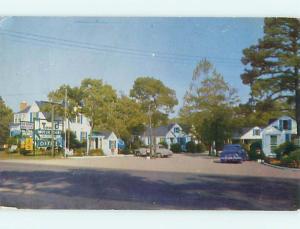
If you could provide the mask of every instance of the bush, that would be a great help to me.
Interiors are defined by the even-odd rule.
[[[253,160],[264,159],[265,157],[265,156],[262,150],[262,145],[261,141],[257,141],[257,142],[252,143],[249,148],[248,154],[249,158],[249,160]]]
[[[186,142],[186,146],[187,152],[194,153],[201,153],[205,151],[205,145],[201,143],[197,144],[195,142],[191,141],[187,143]]]
[[[284,167],[285,166],[292,168],[299,168],[300,164],[300,150],[297,150],[292,152],[291,151],[290,155],[284,154],[281,159],[281,163]]]
[[[24,149],[20,149],[19,153],[25,156],[31,154],[32,152]]]
[[[89,156],[104,156],[103,150],[101,149],[92,149],[91,151],[90,149]]]
[[[277,147],[274,151],[275,154],[276,152],[276,158],[279,159],[280,159],[285,155],[289,156],[289,155],[291,152],[296,150],[297,148],[297,147],[294,143],[290,142],[286,142],[282,144]]]
[[[189,142],[187,142],[186,145],[187,152],[194,153],[198,152],[197,151],[197,144],[195,142],[191,141]]]
[[[199,143],[198,145],[197,143],[197,152],[201,153],[205,152],[206,148],[206,147],[203,143]]]
[[[158,143],[164,147],[164,148],[168,149],[168,144],[164,141],[162,142]]]
[[[181,150],[181,145],[178,143],[174,143],[176,144],[171,144],[171,151],[174,153],[179,153],[183,150]]]

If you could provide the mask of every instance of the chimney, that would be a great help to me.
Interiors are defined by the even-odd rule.
[[[28,105],[26,101],[22,101],[19,106],[20,111],[22,111],[28,107]]]

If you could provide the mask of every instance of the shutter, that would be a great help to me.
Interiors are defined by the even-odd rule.
[[[288,120],[288,130],[291,130],[292,128],[292,120],[290,120],[292,119]]]
[[[279,120],[279,129],[282,130],[283,130],[283,120]]]
[[[80,115],[80,122],[82,125],[82,115]]]

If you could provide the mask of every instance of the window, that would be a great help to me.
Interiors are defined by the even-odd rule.
[[[180,132],[180,128],[179,127],[175,127],[174,129],[174,133],[179,133]]]
[[[80,140],[81,142],[86,140],[87,138],[87,132],[82,131],[81,133],[80,131]]]
[[[253,135],[256,136],[260,136],[260,129],[254,129],[253,131]]]
[[[275,135],[271,135],[270,138],[270,143],[271,151],[273,154],[274,151],[277,147],[277,136]]]
[[[292,128],[291,129],[292,124],[292,120],[279,120],[279,129],[282,130],[291,130]]]

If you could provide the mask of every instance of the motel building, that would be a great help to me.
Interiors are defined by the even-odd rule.
[[[52,127],[51,116],[51,112],[44,112],[42,108],[44,106],[50,102],[40,101],[35,101],[32,105],[28,105],[27,102],[21,102],[19,108],[19,112],[14,113],[14,118],[13,123],[10,124],[10,136],[20,136],[21,140],[27,138],[32,138],[36,148],[46,148],[51,147]],[[66,128],[75,133],[76,137],[80,142],[87,141],[87,139],[90,134],[91,128],[88,119],[84,115],[80,114],[75,118],[64,121],[63,117],[59,117],[58,115],[54,115],[54,123],[53,125],[55,146],[63,148],[64,146],[62,136],[62,131]]]

